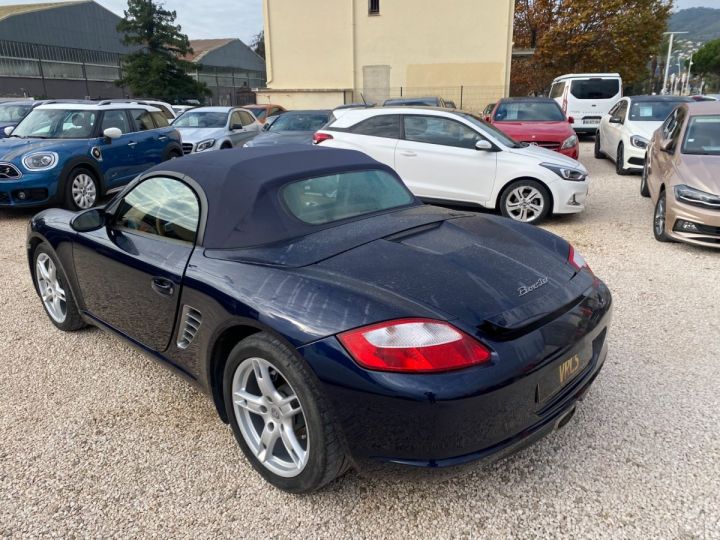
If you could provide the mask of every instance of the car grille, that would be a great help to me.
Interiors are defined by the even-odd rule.
[[[192,152],[193,150],[193,144],[191,143],[183,143],[182,146],[183,152],[184,154],[188,154]]]
[[[21,177],[22,175],[18,169],[14,165],[7,163],[0,163],[0,180],[7,179],[16,179]]]
[[[560,143],[548,141],[525,141],[530,144],[534,144],[538,146],[552,150],[558,150],[560,147]]]

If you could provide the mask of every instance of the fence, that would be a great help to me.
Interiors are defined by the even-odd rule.
[[[503,86],[493,86],[462,85],[458,86],[407,87],[365,88],[346,92],[345,103],[363,102],[382,104],[387,99],[419,97],[440,97],[447,101],[452,101],[457,108],[477,113],[481,112],[489,103],[493,103],[505,95],[507,89]]]
[[[28,96],[54,98],[119,98],[128,96],[126,89],[117,86],[115,82],[122,78],[122,55],[115,53],[0,40],[0,95],[13,96]],[[265,73],[210,66],[199,66],[190,75],[207,85],[211,92],[210,103],[222,105],[242,105],[256,102],[250,88],[265,86]]]

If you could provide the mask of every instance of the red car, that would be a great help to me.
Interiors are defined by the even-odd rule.
[[[497,103],[491,113],[484,119],[517,141],[533,144],[559,152],[574,159],[579,159],[579,144],[577,136],[572,128],[573,118],[568,119],[554,100],[550,98],[532,97],[525,98],[504,98]]]

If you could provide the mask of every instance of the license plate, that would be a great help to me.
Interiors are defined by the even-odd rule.
[[[586,124],[596,125],[600,123],[600,120],[598,119],[585,119],[582,121]]]
[[[590,361],[590,354],[584,358],[579,353],[574,355],[561,361],[548,369],[539,382],[537,389],[537,399],[539,403],[546,401],[558,393],[581,373],[585,370]]]

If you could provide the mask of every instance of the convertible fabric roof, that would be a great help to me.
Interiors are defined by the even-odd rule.
[[[303,145],[281,145],[283,146],[233,149],[195,154],[162,163],[147,171],[143,177],[165,171],[189,176],[203,188],[209,205],[203,245],[209,249],[225,249],[251,247],[285,241],[365,217],[361,216],[322,225],[313,225],[300,221],[286,210],[278,192],[283,186],[296,180],[369,169],[383,170],[400,180],[397,174],[389,167],[360,152]],[[410,206],[423,204],[415,199]]]

